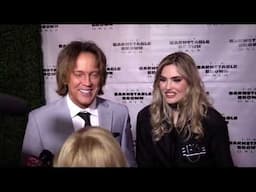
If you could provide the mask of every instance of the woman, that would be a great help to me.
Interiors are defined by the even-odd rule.
[[[209,167],[213,166],[224,167],[232,167],[233,164],[230,152],[228,130],[225,120],[211,105],[208,99],[201,79],[194,60],[188,54],[181,52],[176,52],[163,58],[158,67],[153,86],[153,98],[152,103],[144,108],[139,112],[137,117],[136,138],[136,155],[138,167]]]

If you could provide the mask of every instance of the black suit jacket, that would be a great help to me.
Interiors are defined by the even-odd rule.
[[[193,138],[186,141],[174,130],[169,133],[164,135],[158,142],[153,142],[151,133],[152,127],[150,123],[150,115],[149,106],[147,106],[139,112],[137,117],[136,138],[136,158],[139,167],[232,167],[233,163],[230,152],[228,131],[225,119],[213,108],[209,108],[207,114],[206,118],[203,119],[202,124],[204,129],[205,137],[199,140]]]

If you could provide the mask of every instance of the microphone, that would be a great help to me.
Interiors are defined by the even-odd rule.
[[[54,155],[48,150],[43,150],[40,154],[39,158],[42,163],[42,165],[40,166],[45,167],[52,167],[53,163],[53,161]]]
[[[0,93],[0,114],[15,115],[22,115],[28,112],[29,112],[30,109],[26,101],[18,97],[6,94]]]
[[[24,157],[23,161],[26,167],[52,167],[53,165],[53,163],[54,155],[48,150],[43,149],[39,156],[39,157],[32,155],[24,155]]]

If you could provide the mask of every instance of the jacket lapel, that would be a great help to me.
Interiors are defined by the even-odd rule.
[[[61,129],[61,133],[66,137],[70,135],[70,134],[74,132],[74,129],[71,117],[70,116],[69,109],[66,102],[65,98],[63,98],[58,105],[60,106],[56,106],[56,110],[58,110],[57,114],[58,113],[59,115],[57,116],[56,123],[57,124],[56,127],[60,127]]]
[[[105,128],[110,131],[113,131],[111,130],[112,126],[112,120],[113,112],[110,107],[106,100],[97,97],[97,105],[99,116],[99,126],[103,128]]]

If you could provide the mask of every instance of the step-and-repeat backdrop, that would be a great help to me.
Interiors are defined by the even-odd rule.
[[[128,106],[131,118],[134,143],[136,142],[135,133],[136,118],[138,111],[151,102],[151,95],[154,76],[157,66],[161,59],[168,54],[178,51],[184,51],[191,55],[195,60],[208,92],[214,101],[214,105],[218,111],[222,113],[228,123],[230,139],[230,147],[235,165],[239,167],[256,167],[256,83],[256,25],[249,25],[229,24],[230,25],[193,24],[186,25],[174,24],[81,24],[72,25],[66,24],[42,24],[41,27],[45,85],[45,96],[48,103],[60,97],[56,94],[56,78],[55,80],[57,55],[62,48],[71,41],[78,40],[92,40],[102,48],[106,55],[108,76],[103,97],[122,103]]]

